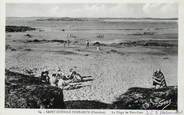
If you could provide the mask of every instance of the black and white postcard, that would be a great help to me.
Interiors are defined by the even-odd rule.
[[[27,113],[27,110],[34,110],[33,114],[60,114],[101,114],[128,115],[133,114],[135,115],[148,114],[152,115],[157,114],[163,115],[172,114],[183,114],[182,109],[183,95],[182,91],[183,87],[182,74],[182,39],[179,21],[182,19],[179,12],[182,6],[180,2],[121,2],[72,2],[46,2],[42,1],[38,2],[17,2],[13,2],[9,1],[4,3],[4,39],[4,46],[4,66],[2,70],[4,75],[2,83],[4,92],[3,102],[5,113],[10,110],[13,114],[17,109],[22,113]]]

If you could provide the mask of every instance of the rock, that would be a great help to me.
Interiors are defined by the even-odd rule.
[[[32,35],[28,34],[24,35],[29,38],[32,38]]]
[[[63,98],[63,90],[59,88],[51,86],[45,83],[42,83],[40,79],[35,77],[21,74],[14,72],[8,71],[10,70],[5,70],[5,77],[6,75],[5,82],[5,107],[8,108],[55,108],[62,109],[66,108],[65,105]]]
[[[6,32],[23,32],[36,30],[36,28],[34,28],[27,26],[6,26],[5,30],[6,28]]]
[[[94,41],[93,46],[105,46],[105,44],[99,42],[95,42]]]

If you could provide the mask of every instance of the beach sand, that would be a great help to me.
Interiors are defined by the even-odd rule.
[[[26,74],[30,74],[29,72],[34,75],[38,77],[42,71],[46,68],[51,72],[57,71],[58,67],[61,67],[64,72],[68,74],[70,68],[74,68],[80,74],[85,77],[84,81],[77,83],[79,87],[72,89],[68,90],[64,90],[64,101],[75,100],[96,100],[102,102],[108,103],[112,103],[118,96],[125,92],[128,88],[133,87],[141,87],[148,88],[152,87],[152,75],[155,70],[160,68],[164,74],[168,86],[173,86],[177,85],[177,60],[178,56],[177,51],[177,38],[176,34],[150,35],[139,36],[141,35],[133,36],[130,40],[131,36],[118,34],[117,36],[114,32],[116,30],[110,31],[112,32],[105,31],[104,38],[97,38],[96,36],[99,32],[92,33],[88,35],[88,33],[84,32],[80,34],[80,32],[69,32],[77,37],[70,38],[71,42],[69,46],[64,47],[63,43],[43,40],[67,40],[66,36],[66,32],[60,31],[59,32],[58,28],[52,31],[45,27],[45,30],[41,31],[18,32],[8,33],[6,35],[6,46],[8,45],[6,52],[6,68],[12,71],[17,71]],[[155,43],[160,43],[160,41],[167,39],[166,43],[174,44],[174,46],[156,46],[132,45],[131,46],[132,42],[128,45],[119,44],[119,39],[121,42],[133,41],[137,41],[140,37],[145,43],[149,37],[149,40],[156,40]],[[100,50],[97,50],[95,45],[92,44],[97,41],[98,41],[107,45],[100,45]],[[90,39],[90,44],[89,48],[86,48],[85,41]],[[37,38],[38,42],[27,42],[30,40],[36,40]],[[29,33],[31,37],[24,36]],[[168,38],[169,35],[172,38]],[[172,42],[173,38],[175,42]]]

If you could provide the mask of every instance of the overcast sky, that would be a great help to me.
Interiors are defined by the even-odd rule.
[[[39,3],[34,4],[29,3],[25,4],[21,3],[17,4],[10,3],[6,4],[6,16],[9,17],[120,17],[124,18],[128,17],[135,18],[147,17],[158,18],[177,18],[178,16],[178,8],[177,4],[157,4],[159,3],[145,4],[141,3],[137,4],[124,4],[107,4],[109,3],[104,4],[100,3],[96,4],[85,4],[87,3],[79,4],[73,4],[69,3],[61,4],[37,4]]]

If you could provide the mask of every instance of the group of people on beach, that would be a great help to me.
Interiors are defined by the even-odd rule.
[[[66,47],[66,43],[69,48],[70,44],[71,41],[70,40],[66,40],[63,44],[64,44],[64,47]],[[86,49],[90,47],[90,43],[89,40],[86,40],[86,48],[85,46]],[[100,49],[100,45],[97,45],[96,48],[97,51],[101,50]]]
[[[68,84],[74,82],[82,81],[82,76],[73,69],[70,69],[69,71],[69,75],[67,75],[59,68],[56,72],[51,74],[52,75],[49,75],[49,71],[47,70],[41,72],[41,81],[44,82],[45,82],[51,85],[52,86],[56,86],[62,89],[66,86],[70,85]]]
[[[69,48],[69,46],[71,41],[69,40],[65,40],[67,41],[64,41],[63,45],[64,43],[64,47],[66,47],[66,43]],[[90,42],[89,44],[89,40],[86,40],[86,48],[89,48]]]
[[[70,70],[69,68],[69,75],[66,75],[60,68],[54,73],[51,74],[53,75],[49,75],[49,71],[47,70],[41,72],[41,81],[44,82],[45,82],[51,85],[52,86],[56,86],[62,89],[66,86],[70,84],[68,83],[81,81],[83,80],[81,75],[75,71],[75,70],[71,68]],[[164,75],[160,69],[156,70],[153,74],[153,78],[152,76],[153,81],[153,85],[155,89],[164,88],[168,87],[167,86],[166,81]]]

